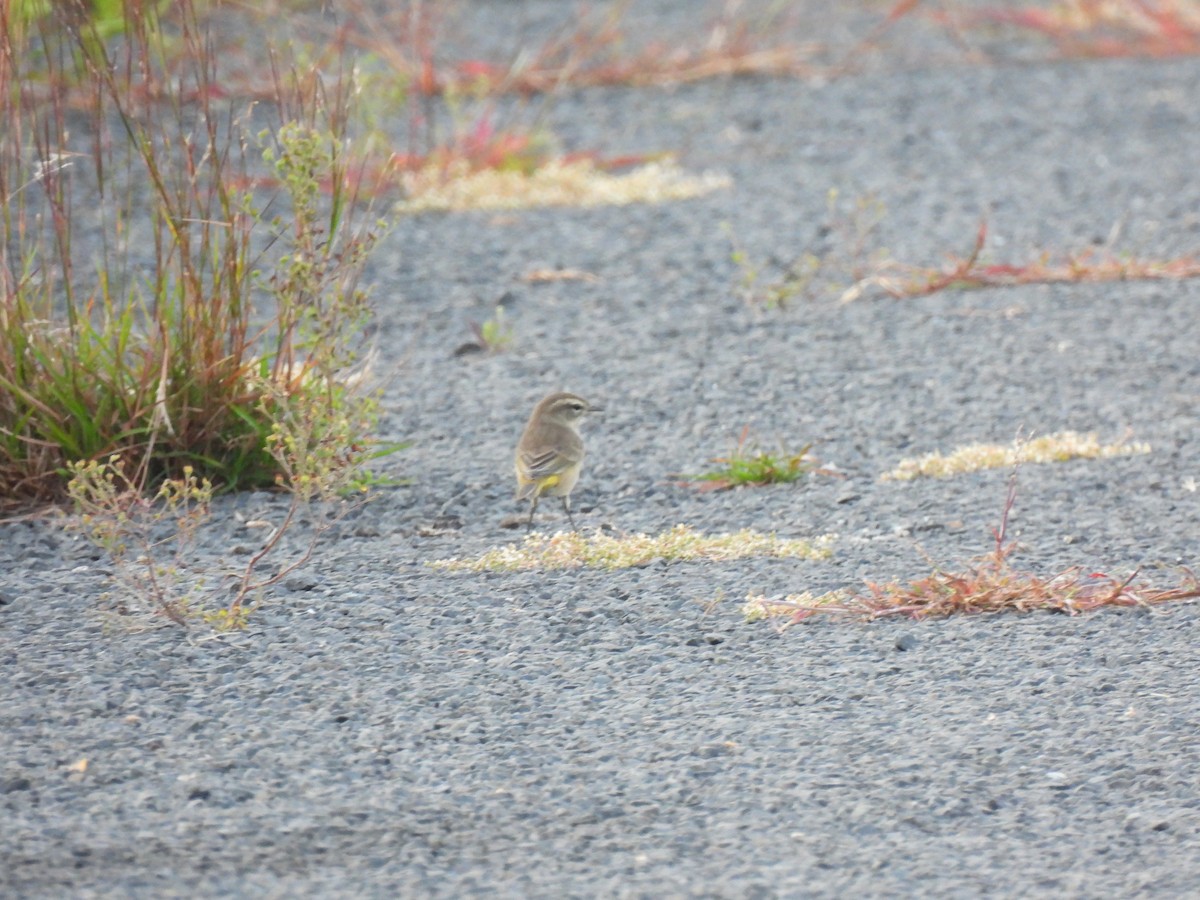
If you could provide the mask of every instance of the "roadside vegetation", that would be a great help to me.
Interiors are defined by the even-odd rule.
[[[392,216],[466,210],[680,201],[735,186],[722,172],[690,172],[675,158],[680,148],[565,147],[548,125],[555,99],[566,91],[620,87],[656,90],[706,79],[741,76],[835,79],[859,70],[909,27],[947,35],[965,64],[989,64],[985,46],[999,33],[1052,57],[1167,56],[1200,52],[1200,2],[1069,0],[1001,8],[903,0],[879,7],[872,28],[839,45],[788,37],[805,32],[785,5],[753,19],[729,4],[697,15],[687,35],[641,35],[628,22],[629,3],[611,3],[506,59],[455,58],[447,52],[446,4],[417,1],[386,5],[353,0],[332,10],[296,3],[284,25],[255,8],[220,3],[14,0],[0,7],[0,503],[6,511],[67,501],[77,513],[72,522],[114,562],[116,606],[136,606],[174,622],[239,627],[268,588],[311,557],[320,539],[369,497],[373,461],[403,448],[378,437],[381,378],[374,368],[372,298],[361,277]],[[1042,251],[1027,259],[990,259],[987,220],[939,265],[896,261],[877,240],[888,211],[874,194],[849,199],[830,190],[823,248],[798,248],[790,261],[764,261],[729,232],[742,295],[751,303],[779,310],[822,300],[861,301],[1040,283],[1192,278],[1200,274],[1200,255],[1121,254],[1113,246]],[[1039,580],[1012,570],[1001,523],[994,553],[959,577],[940,572],[913,586],[872,585],[856,599],[814,602],[820,608],[899,609],[955,610],[992,605],[1002,583],[1038,604],[1076,611],[1100,604],[1190,598],[1189,587],[1138,593],[1129,581],[1068,574]],[[475,561],[444,561],[444,567],[503,570],[761,555],[822,556],[827,545],[795,545],[749,531],[707,537],[683,526],[657,536],[538,536]],[[735,449],[686,481],[703,491],[799,482],[822,470],[807,444],[767,451],[744,434]],[[200,564],[194,553],[221,493],[259,489],[287,498],[244,559]],[[1016,457],[1005,447],[972,447],[903,463],[882,477],[901,480],[1039,460],[1033,441]],[[1139,443],[1106,444],[1068,433],[1043,438],[1046,460],[1147,452]],[[498,306],[461,352],[502,355],[519,335]],[[564,269],[530,273],[528,281],[593,280],[591,274]]]
[[[80,526],[109,552],[131,591],[176,622],[195,612],[239,623],[245,599],[264,583],[254,572],[207,592],[181,572],[180,553],[160,554],[165,544],[187,543],[203,524],[214,492],[262,488],[285,491],[293,501],[275,532],[288,529],[302,506],[317,500],[335,502],[367,479],[364,465],[385,448],[372,438],[378,413],[366,334],[372,310],[358,277],[383,228],[355,193],[344,148],[354,83],[276,56],[270,111],[253,125],[249,105],[226,100],[217,50],[204,30],[197,6],[186,0],[166,11],[145,3],[95,12],[81,3],[7,7],[0,22],[0,204],[3,210],[0,268],[0,496],[7,505],[72,498],[81,515]],[[279,185],[268,194],[247,186],[265,172]],[[256,565],[279,545],[277,533],[250,556]]]

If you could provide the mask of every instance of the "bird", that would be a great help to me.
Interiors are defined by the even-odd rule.
[[[535,407],[517,444],[515,459],[517,490],[516,499],[531,501],[526,531],[530,531],[539,499],[544,495],[560,497],[573,530],[578,530],[570,508],[569,497],[579,478],[585,453],[584,445],[579,432],[579,423],[588,413],[601,411],[602,407],[594,405],[576,394],[561,391],[547,395]]]

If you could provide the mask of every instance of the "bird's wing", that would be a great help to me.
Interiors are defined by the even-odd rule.
[[[583,455],[580,448],[569,446],[558,449],[552,448],[540,448],[531,452],[520,453],[520,462],[525,478],[531,481],[539,481],[573,466],[582,460]]]

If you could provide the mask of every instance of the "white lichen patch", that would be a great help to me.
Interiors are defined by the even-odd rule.
[[[1016,441],[1009,445],[989,444],[977,444],[964,446],[946,454],[935,452],[916,458],[903,459],[895,468],[881,476],[882,480],[910,480],[920,477],[944,478],[985,469],[1010,467],[1018,464],[1060,462],[1082,458],[1095,459],[1151,453],[1151,445],[1141,442],[1122,441],[1103,445],[1095,433],[1080,434],[1071,430],[1029,439]]]
[[[404,214],[438,210],[503,210],[550,206],[588,207],[637,203],[658,203],[692,198],[730,187],[732,183],[727,175],[711,172],[695,175],[687,173],[671,160],[653,162],[619,174],[604,171],[589,160],[549,162],[530,173],[492,169],[472,171],[466,163],[453,167],[432,166],[402,175],[401,182],[406,198],[397,205],[397,211]]]
[[[614,536],[601,533],[588,535],[575,532],[560,532],[551,536],[535,533],[527,536],[521,544],[494,549],[475,559],[449,559],[430,562],[431,567],[457,571],[519,571],[537,569],[593,568],[614,569],[631,567],[655,561],[727,561],[750,557],[792,558],[814,560],[830,558],[836,535],[822,535],[808,540],[783,538],[750,530],[708,536],[681,524],[656,536],[641,534]]]

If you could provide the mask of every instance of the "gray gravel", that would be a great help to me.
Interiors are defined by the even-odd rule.
[[[567,145],[620,154],[683,147],[686,167],[728,171],[734,189],[671,206],[430,216],[398,221],[372,265],[388,388],[385,431],[416,443],[387,464],[413,482],[388,490],[339,528],[311,565],[276,588],[243,634],[164,628],[133,632],[102,598],[108,563],[53,519],[0,526],[0,895],[20,897],[563,896],[1194,896],[1200,885],[1200,647],[1196,608],[858,624],[824,619],[783,633],[742,620],[739,601],[750,591],[822,590],[927,572],[922,553],[951,565],[990,549],[1008,472],[898,485],[877,480],[904,455],[1069,428],[1151,442],[1150,456],[1024,468],[1011,527],[1024,545],[1016,563],[1047,574],[1069,565],[1171,580],[1196,555],[1199,286],[1194,281],[1045,286],[842,304],[820,298],[770,313],[739,300],[726,228],[757,258],[788,258],[820,244],[828,191],[875,194],[887,209],[880,242],[900,259],[932,264],[970,247],[981,214],[988,214],[994,258],[1012,261],[1104,241],[1119,222],[1118,250],[1163,258],[1195,249],[1200,228],[1200,61],[1182,59],[886,69],[833,81],[735,80],[662,91],[588,90],[557,101],[550,123]],[[609,407],[587,430],[590,457],[575,501],[581,526],[656,532],[681,521],[710,532],[752,528],[793,536],[839,533],[834,560],[658,565],[611,573],[443,574],[424,563],[514,542],[510,450],[533,401],[563,387]],[[701,495],[672,483],[728,449],[746,424],[768,443],[807,444],[847,474],[792,486]],[[281,499],[258,494],[226,498],[195,559],[213,565],[247,539],[244,519],[279,517]],[[453,351],[502,299],[517,336],[506,354],[455,358]],[[593,272],[599,281],[527,285],[523,273],[556,264]],[[542,527],[565,525],[554,504],[543,504]]]

